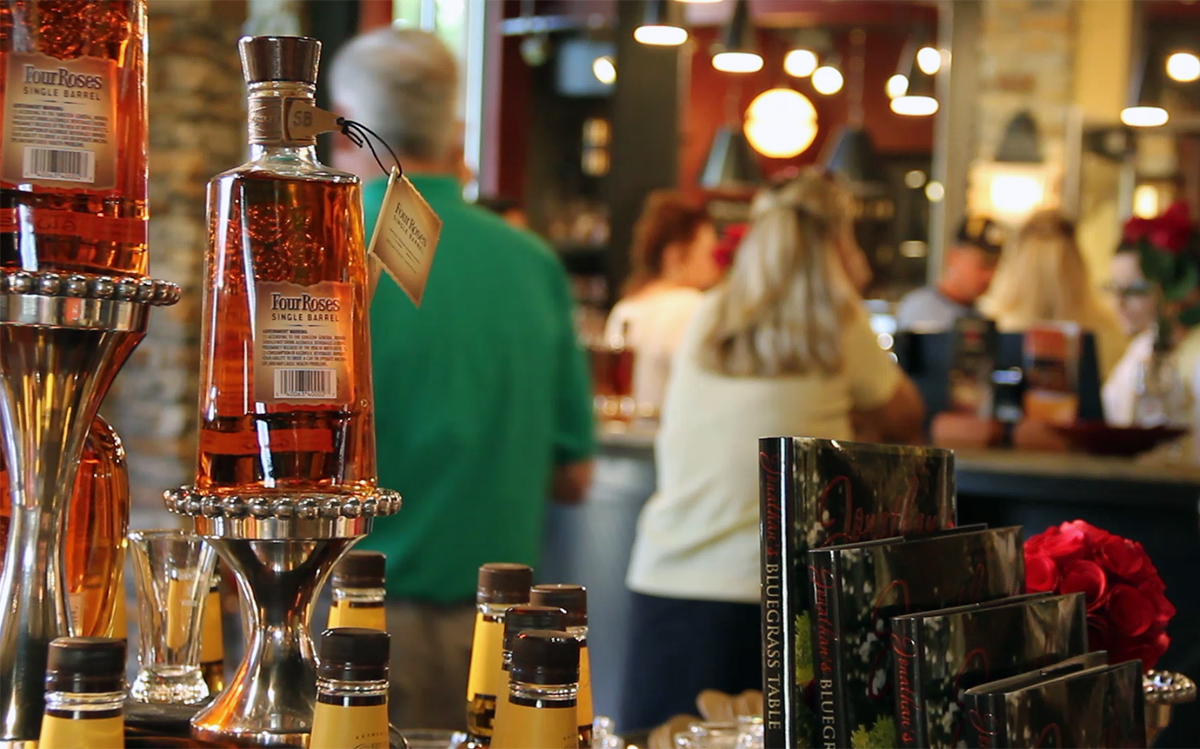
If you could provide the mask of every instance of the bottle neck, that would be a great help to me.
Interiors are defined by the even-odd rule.
[[[46,693],[45,700],[46,710],[65,711],[80,713],[100,713],[122,710],[125,698],[124,691],[108,692],[82,693],[52,691]]]
[[[509,697],[510,701],[536,701],[540,706],[549,708],[560,707],[573,707],[576,703],[579,686],[575,683],[555,685],[547,685],[510,681]]]
[[[477,603],[477,609],[478,613],[492,620],[499,621],[503,621],[509,608],[518,605],[523,605],[519,603]]]
[[[585,625],[581,626],[575,626],[567,627],[566,630],[569,634],[573,635],[580,643],[581,647],[585,647],[587,642],[588,634],[588,627]]]
[[[389,687],[388,679],[363,681],[348,681],[318,677],[316,683],[318,694],[333,697],[374,697],[387,696]]]
[[[250,84],[248,96],[248,139],[251,146],[252,160],[259,161],[264,159],[309,160],[316,164],[316,136],[297,136],[289,126],[288,118],[303,117],[302,113],[292,112],[293,106],[310,107],[315,106],[315,86],[295,81],[270,81]]]
[[[355,603],[377,603],[381,605],[384,603],[386,590],[383,588],[333,588],[333,599],[335,602],[344,601]]]

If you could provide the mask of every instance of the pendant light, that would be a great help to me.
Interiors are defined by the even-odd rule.
[[[645,11],[643,23],[634,30],[634,39],[640,43],[653,46],[679,46],[688,40],[688,33],[682,24],[682,7],[673,0],[645,0]]]
[[[1040,139],[1036,122],[1028,109],[1015,114],[1006,127],[1004,136],[994,156],[996,162],[1020,164],[1039,164],[1044,162],[1041,150]]]
[[[725,123],[714,132],[713,141],[700,178],[701,185],[707,189],[752,189],[762,183],[763,177],[758,161],[740,122],[739,107],[743,88],[740,79],[735,85],[731,85],[726,92],[725,111]]]
[[[840,57],[833,53],[812,73],[811,82],[814,88],[818,93],[828,96],[833,95],[841,91],[845,82],[841,69]]]
[[[847,121],[834,138],[826,142],[818,161],[826,170],[839,175],[848,181],[854,194],[861,197],[882,193],[886,188],[871,136],[864,126],[863,96],[864,92],[864,68],[865,32],[856,28],[850,35],[851,55],[848,68],[849,80],[848,98],[850,105]]]
[[[712,59],[713,67],[719,71],[733,73],[755,73],[763,67],[763,59],[757,50],[756,32],[751,20],[748,0],[735,0],[734,11],[730,22],[724,32],[721,43]]]
[[[939,104],[935,96],[935,86],[934,75],[941,67],[941,55],[936,49],[925,44],[915,34],[906,44],[900,58],[897,74],[888,81],[888,93],[892,96],[890,106],[894,113],[907,116],[928,116],[938,112]]]
[[[1163,66],[1150,64],[1153,49],[1142,56],[1131,79],[1127,105],[1120,114],[1121,123],[1131,127],[1156,127],[1166,124],[1169,119],[1169,114],[1162,106],[1162,98],[1165,86],[1165,71]]]

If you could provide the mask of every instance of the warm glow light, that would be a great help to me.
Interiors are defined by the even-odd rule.
[[[1123,109],[1120,116],[1122,123],[1131,127],[1155,127],[1163,125],[1168,121],[1169,116],[1166,110],[1160,107],[1148,106],[1136,106]]]
[[[906,186],[911,189],[918,189],[925,185],[927,181],[927,176],[925,172],[920,170],[910,170],[904,174],[904,182]]]
[[[1143,184],[1136,187],[1133,194],[1133,215],[1140,218],[1149,219],[1157,217],[1160,211],[1158,190],[1152,185]]]
[[[1042,204],[1043,197],[1043,185],[1041,180],[1031,175],[1015,174],[996,174],[991,181],[989,192],[993,213],[1003,216],[1023,217]]]
[[[806,49],[796,49],[789,51],[784,60],[784,68],[786,73],[791,76],[801,78],[810,76],[817,69],[818,59],[815,53]]]
[[[616,79],[616,68],[612,57],[605,55],[596,58],[592,64],[592,71],[597,80],[606,85],[612,85]]]
[[[818,68],[812,73],[812,85],[817,92],[826,95],[830,95],[835,94],[842,89],[844,81],[842,74],[836,68],[826,65]]]
[[[798,155],[810,147],[817,133],[817,112],[810,100],[795,90],[786,88],[775,88],[762,93],[753,100],[746,112],[744,132],[751,146],[760,153],[771,158],[790,158]]]
[[[893,99],[897,97],[903,96],[907,93],[908,85],[908,81],[907,77],[901,74],[895,74],[888,79],[885,88],[888,97]]]
[[[921,71],[928,75],[932,75],[938,72],[941,66],[942,62],[941,52],[935,48],[926,46],[919,49],[916,56],[917,65]]]
[[[635,40],[643,44],[657,46],[679,46],[688,40],[688,34],[686,30],[677,26],[654,25],[644,25],[635,29],[634,34]]]
[[[894,113],[907,116],[927,116],[936,113],[939,107],[939,103],[935,98],[926,96],[915,96],[903,95],[892,99],[890,105]]]
[[[715,55],[712,60],[713,67],[719,71],[733,73],[755,73],[763,67],[763,60],[761,56],[755,53],[745,52],[723,52]]]
[[[1186,52],[1180,52],[1169,55],[1166,62],[1166,71],[1172,79],[1181,82],[1191,82],[1200,79],[1200,59],[1194,54]]]
[[[939,181],[931,180],[926,184],[925,191],[926,198],[931,202],[939,202],[944,199],[945,193],[945,188]]]

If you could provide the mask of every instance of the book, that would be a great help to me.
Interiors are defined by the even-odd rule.
[[[964,700],[969,712],[969,746],[990,748],[1079,747],[1146,747],[1142,665],[1139,659],[1118,664],[1082,667],[1078,660],[1065,669],[1055,668],[976,686],[966,692]]]
[[[1009,597],[1020,593],[1025,584],[1021,527],[942,533],[920,538],[843,545],[809,551],[814,604],[820,738],[822,747],[852,747],[858,749],[898,746],[892,679],[891,618],[906,614]]]
[[[895,712],[898,746],[938,749],[958,747],[965,731],[963,697],[965,690],[986,682],[1019,674],[1086,652],[1087,645],[1086,605],[1083,593],[1056,595],[1038,593],[984,603],[898,616],[891,620]]]
[[[764,741],[767,748],[815,746],[816,719],[806,700],[815,692],[812,648],[811,591],[806,552],[811,548],[951,528],[955,523],[955,478],[953,452],[942,449],[865,444],[808,438],[775,437],[760,439],[761,564],[764,656]]]

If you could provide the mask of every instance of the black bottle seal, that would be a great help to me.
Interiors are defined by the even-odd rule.
[[[390,637],[387,632],[364,628],[335,628],[322,631],[318,648],[318,677],[327,679],[343,681],[375,681],[388,679]]]
[[[99,637],[63,637],[53,640],[49,645],[46,676],[46,690],[51,692],[96,693],[121,692],[124,688],[124,678],[126,666],[126,641],[122,639]]]
[[[504,625],[503,647],[504,651],[511,651],[517,636],[524,631],[533,630],[546,630],[561,631],[565,628],[566,612],[561,608],[548,606],[518,605],[509,608],[506,613]]]
[[[521,633],[513,644],[510,672],[512,681],[543,685],[557,685],[578,683],[579,673],[580,644],[574,636],[562,631],[530,630]]]
[[[374,551],[353,551],[346,554],[336,566],[332,574],[332,583],[335,588],[352,589],[383,588],[385,584],[386,570],[386,558],[383,553]]]
[[[563,584],[543,584],[534,586],[531,590],[530,604],[562,608],[567,614],[566,627],[586,627],[588,622],[587,599],[587,592],[585,587],[581,585]]]
[[[527,565],[507,563],[489,563],[481,566],[479,570],[477,594],[477,603],[514,604],[528,603],[532,582],[533,569]]]

